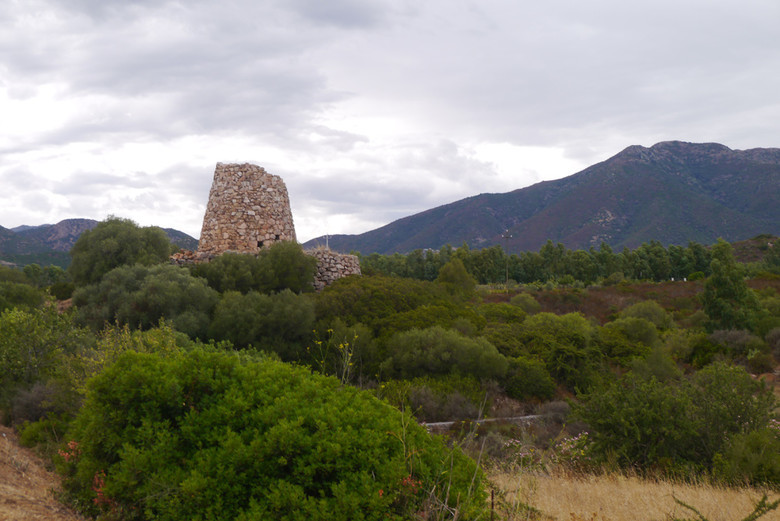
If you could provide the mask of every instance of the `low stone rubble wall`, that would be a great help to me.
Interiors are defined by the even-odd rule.
[[[326,249],[325,248],[304,251],[304,253],[317,259],[317,271],[315,275],[314,286],[316,291],[320,291],[338,279],[350,275],[361,275],[361,270],[358,256],[342,254]],[[214,254],[184,250],[179,251],[170,256],[171,263],[181,266],[209,261],[217,256]]]
[[[314,283],[316,291],[320,291],[333,282],[338,279],[350,275],[360,275],[361,273],[359,258],[355,255],[341,254],[325,248],[307,250],[305,253],[316,258],[318,262],[317,267],[317,272]]]

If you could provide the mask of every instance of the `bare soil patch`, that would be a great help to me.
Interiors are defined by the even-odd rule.
[[[56,474],[46,469],[44,462],[30,450],[20,446],[15,432],[8,427],[0,426],[0,521],[36,521],[44,519],[52,521],[83,521],[84,519],[60,503],[55,497],[60,485],[60,479]]]

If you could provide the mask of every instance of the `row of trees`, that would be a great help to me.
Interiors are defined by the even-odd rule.
[[[663,281],[672,279],[703,278],[710,275],[711,251],[703,245],[691,241],[687,246],[670,245],[667,249],[659,241],[650,241],[633,250],[625,248],[620,252],[614,252],[610,246],[603,242],[598,249],[592,247],[588,250],[570,250],[549,240],[539,251],[508,255],[498,246],[473,251],[465,244],[455,250],[449,245],[438,250],[415,250],[408,254],[381,255],[376,253],[361,257],[361,263],[364,273],[377,273],[432,281],[438,277],[439,270],[453,258],[458,258],[479,284],[505,283],[507,278],[521,284],[551,281],[593,283],[600,281],[618,281],[622,279]],[[768,248],[765,263],[765,270],[780,272],[780,248]]]

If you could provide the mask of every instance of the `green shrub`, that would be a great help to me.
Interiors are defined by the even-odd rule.
[[[510,304],[519,307],[528,314],[533,314],[538,313],[541,308],[541,306],[535,298],[531,294],[527,293],[520,293],[510,298]]]
[[[663,307],[654,300],[646,300],[632,305],[624,309],[620,313],[620,317],[625,318],[639,318],[644,319],[652,323],[660,330],[669,329],[673,324],[671,316],[665,311]]]
[[[716,477],[732,484],[741,485],[748,483],[755,485],[768,485],[776,487],[780,484],[780,424],[775,422],[773,426],[742,434],[733,435],[728,441],[724,450],[716,454],[713,461],[713,472]]]
[[[483,338],[474,339],[462,336],[458,332],[438,327],[423,329],[414,329],[395,334],[386,343],[386,359],[381,365],[382,376],[393,378],[411,378],[428,375],[441,375],[456,373],[474,376],[478,378],[491,378],[495,379],[503,377],[508,366],[506,359],[497,350],[493,345]]]
[[[74,326],[71,314],[60,315],[51,305],[42,308],[33,310],[9,309],[0,313],[0,409],[10,410],[16,399],[16,408],[22,420],[35,420],[38,413],[61,409],[69,399],[66,393],[53,390],[58,387],[54,381],[67,377],[65,359],[94,344],[95,338],[86,330]],[[37,384],[38,389],[32,393]],[[43,405],[48,400],[49,404]]]
[[[409,311],[424,305],[452,305],[442,285],[429,282],[394,277],[376,276],[362,276],[360,277],[347,277],[337,280],[315,296],[317,320],[327,323],[339,318],[348,324],[360,322],[371,328],[376,335],[379,328],[378,322],[394,314]]]
[[[53,284],[49,287],[49,293],[56,299],[61,301],[71,298],[73,293],[75,289],[75,284],[71,282],[60,281]]]
[[[583,391],[588,388],[598,379],[603,355],[593,340],[597,329],[580,313],[570,313],[562,315],[544,312],[529,317],[523,322],[519,340],[524,344],[524,353],[545,361],[547,369],[554,379],[572,391],[578,388]]]
[[[713,363],[692,375],[684,391],[691,396],[696,405],[694,417],[697,419],[699,432],[696,455],[703,461],[710,462],[715,453],[721,451],[729,437],[763,428],[768,425],[776,403],[772,390],[767,388],[763,383],[752,379],[743,368],[723,363]]]
[[[275,294],[267,295],[252,291],[245,295],[233,291],[225,293],[216,308],[209,330],[210,337],[220,340],[227,340],[239,347],[246,347],[250,345],[270,351],[275,351],[285,360],[301,359],[306,344],[311,334],[314,321],[313,302],[306,295],[297,295],[288,289]]]
[[[627,339],[633,343],[640,343],[649,348],[656,346],[659,341],[659,337],[658,330],[654,324],[647,319],[636,317],[619,318],[606,324],[604,328],[613,328],[621,332]]]
[[[221,293],[236,291],[245,294],[252,290],[260,291],[260,282],[261,262],[255,255],[226,252],[208,262],[196,264],[189,269],[194,276],[206,279],[210,287]]]
[[[488,323],[510,323],[523,322],[526,317],[527,313],[518,305],[503,303],[486,303],[477,308],[478,313],[485,318]]]
[[[635,359],[631,365],[632,371],[637,374],[646,379],[653,377],[660,382],[667,382],[679,379],[683,375],[682,371],[677,365],[671,355],[669,348],[663,347],[654,347],[645,358],[641,358]]]
[[[157,227],[140,227],[133,221],[112,216],[101,222],[94,229],[85,231],[76,242],[70,252],[72,259],[68,272],[77,286],[98,283],[103,276],[117,267],[139,264],[147,266],[166,262],[171,254],[172,248],[170,241],[164,231]]]
[[[442,266],[436,279],[436,282],[445,286],[451,294],[463,297],[468,297],[472,295],[476,287],[476,281],[468,272],[462,261],[458,258],[454,258]]]
[[[694,368],[701,368],[711,363],[718,358],[725,358],[726,348],[709,340],[707,336],[702,334],[696,334],[691,338],[688,358],[684,361],[691,363]]]
[[[296,293],[314,291],[313,283],[317,268],[317,260],[313,257],[305,254],[300,244],[289,241],[283,241],[272,244],[269,248],[262,250],[258,258],[261,262],[261,291],[270,292],[279,292],[286,289]]]
[[[483,337],[496,347],[501,354],[508,358],[518,356],[525,352],[525,346],[521,339],[524,330],[522,324],[518,323],[488,323],[481,332],[481,336]]]
[[[617,327],[614,325],[607,324],[607,326],[598,328],[594,341],[599,348],[612,362],[625,367],[630,365],[635,359],[644,357],[648,355],[651,349],[643,343],[630,339],[622,327]]]
[[[556,389],[555,383],[545,366],[543,361],[527,357],[518,357],[509,359],[509,369],[503,383],[504,390],[508,396],[522,401],[533,399],[544,401],[552,398]]]
[[[637,466],[647,468],[652,465],[661,465],[665,462],[691,459],[692,445],[698,436],[697,423],[689,416],[695,405],[687,393],[677,392],[677,388],[659,382],[653,378],[646,380],[630,374],[623,379],[604,388],[595,389],[589,394],[580,396],[581,402],[573,406],[575,417],[588,423],[591,455],[596,459],[605,462],[611,460],[624,467]]]
[[[602,284],[605,286],[613,286],[618,284],[624,281],[625,279],[623,272],[614,272],[608,276],[603,280]]]
[[[250,254],[225,253],[209,262],[198,264],[191,268],[194,275],[205,278],[208,282],[209,286],[221,293],[229,291],[238,291],[245,294],[251,291],[266,293],[288,289],[296,293],[312,291],[317,262],[315,258],[305,254],[299,244],[283,240],[263,249],[258,257]]]
[[[434,326],[438,326],[448,329],[453,329],[457,326],[473,331],[485,324],[485,318],[466,307],[457,305],[453,301],[443,301],[433,305],[425,304],[411,310],[395,313],[375,321],[374,328],[377,337],[388,336],[400,331],[415,329],[422,329]]]
[[[13,268],[6,266],[0,265],[0,282],[10,282],[28,284],[32,283],[23,271],[19,269]]]
[[[88,396],[63,449],[59,467],[64,474],[64,488],[72,503],[88,514],[109,513],[122,519],[190,520],[195,519],[361,520],[409,519],[420,511],[437,520],[445,509],[456,508],[461,519],[474,519],[484,514],[485,496],[482,476],[474,463],[457,450],[450,450],[402,413],[368,393],[343,385],[337,380],[271,360],[239,358],[237,354],[199,349],[166,358],[150,354],[126,353],[115,364],[91,381]]]
[[[73,301],[78,310],[79,321],[98,331],[108,323],[116,323],[134,328],[148,329],[154,327],[164,318],[177,329],[195,338],[205,338],[212,310],[217,303],[218,295],[213,289],[209,288],[203,279],[193,277],[186,269],[167,264],[148,267],[140,265],[118,267],[105,275],[99,283],[80,288],[74,293]]]
[[[44,302],[44,296],[42,292],[28,283],[10,282],[4,281],[0,283],[0,311],[11,308],[18,307],[28,309],[38,307]]]
[[[688,378],[679,381],[661,382],[652,376],[648,379],[632,374],[625,376],[622,380],[584,395],[574,409],[578,418],[589,424],[591,445],[594,456],[604,461],[611,459],[623,466],[658,467],[670,470],[677,468],[710,468],[715,454],[722,452],[732,437],[744,435],[767,427],[775,404],[773,394],[759,382],[754,381],[743,369],[716,362]]]
[[[769,348],[762,339],[746,330],[718,330],[711,333],[708,338],[712,342],[723,347],[725,351],[735,358],[744,359],[752,352],[766,352]]]
[[[398,408],[411,411],[419,421],[430,422],[476,419],[479,415],[486,415],[490,405],[485,387],[476,378],[454,375],[440,377],[420,377],[409,380],[392,380],[384,382],[377,388],[377,396],[385,399]]]

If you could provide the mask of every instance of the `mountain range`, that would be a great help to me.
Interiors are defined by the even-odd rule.
[[[465,243],[472,249],[500,245],[509,252],[537,251],[548,239],[572,249],[597,247],[603,242],[615,249],[634,248],[653,239],[665,245],[676,244],[684,245],[691,241],[709,244],[721,237],[730,242],[765,233],[777,235],[780,230],[780,148],[733,150],[721,144],[668,141],[650,147],[630,146],[613,157],[568,177],[540,183],[506,193],[477,195],[400,219],[380,228],[359,235],[333,235],[328,237],[328,245],[336,251],[389,254],[429,248],[437,249],[447,244],[457,247]],[[325,237],[306,242],[305,247],[325,244]]]
[[[451,245],[478,248],[500,245],[508,252],[538,251],[548,239],[572,249],[598,247],[603,241],[614,249],[633,248],[651,240],[659,240],[663,245],[695,243],[709,244],[721,237],[732,243],[761,234],[780,235],[780,148],[733,150],[723,145],[712,143],[699,144],[671,141],[659,143],[651,147],[630,146],[615,156],[571,176],[500,194],[480,194],[403,218],[363,234],[329,236],[327,243],[335,251],[389,254]],[[70,261],[68,252],[81,234],[97,225],[98,221],[87,219],[67,219],[55,224],[0,229],[0,263],[55,265],[66,267]],[[197,250],[197,239],[177,230],[164,228],[172,242],[185,249]],[[307,248],[326,244],[325,237],[320,237],[303,244]]]

